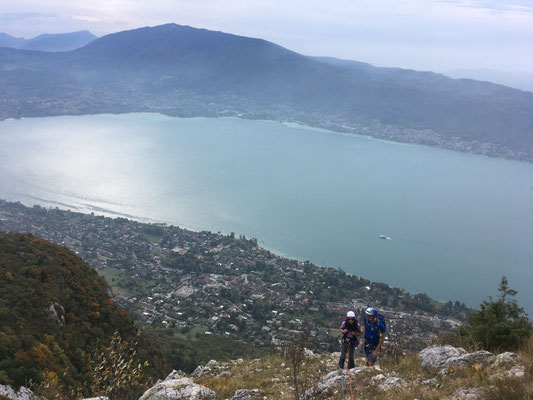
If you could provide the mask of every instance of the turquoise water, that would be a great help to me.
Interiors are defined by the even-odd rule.
[[[437,299],[462,301],[476,306],[489,295],[497,295],[496,289],[502,275],[507,275],[511,287],[519,290],[519,301],[533,315],[533,237],[533,165],[418,146],[387,142],[273,122],[232,119],[182,119],[153,114],[131,114],[25,119],[0,122],[0,198],[97,213],[170,223],[197,230],[232,232],[258,238],[263,245],[281,254],[328,266],[341,267],[349,272],[416,292],[426,292]],[[386,235],[393,240],[381,240],[378,235]]]

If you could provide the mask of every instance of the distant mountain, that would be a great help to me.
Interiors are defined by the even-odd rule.
[[[17,38],[9,35],[5,33],[0,33],[0,47],[7,47],[20,49],[25,44],[26,40],[23,38]]]
[[[73,50],[82,47],[96,39],[97,37],[85,29],[84,31],[59,34],[43,34],[31,39],[27,40],[23,38],[15,38],[4,33],[0,33],[0,47],[8,47],[17,49],[34,50],[53,52],[60,52]]]
[[[533,72],[510,72],[488,69],[456,69],[445,72],[446,75],[455,78],[468,78],[500,84],[519,89],[533,92]]]
[[[0,384],[7,384],[15,387],[26,386],[30,382],[40,386],[41,393],[49,397],[71,398],[94,394],[89,390],[95,379],[89,372],[100,359],[92,357],[101,346],[108,345],[114,332],[118,331],[122,339],[131,342],[137,341],[138,361],[150,360],[150,374],[160,374],[162,369],[166,368],[160,353],[148,343],[143,336],[136,336],[136,330],[128,314],[117,305],[108,295],[109,287],[99,275],[71,251],[31,235],[0,233]]]
[[[0,118],[46,115],[149,111],[182,116],[220,116],[224,115],[297,122],[343,132],[358,133],[391,140],[422,144],[502,157],[533,161],[533,94],[499,85],[466,79],[452,79],[440,74],[392,68],[379,68],[363,63],[326,58],[306,57],[267,41],[172,24],[148,27],[107,35],[71,52],[48,54],[0,49],[0,101],[4,105],[0,110]]]

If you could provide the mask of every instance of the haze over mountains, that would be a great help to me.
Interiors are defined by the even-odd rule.
[[[59,34],[43,34],[31,39],[17,38],[4,33],[0,33],[0,47],[7,47],[19,49],[46,51],[53,52],[68,51],[76,49],[84,46],[97,38],[97,37],[88,31],[82,31]]]
[[[465,79],[452,79],[435,73],[389,68],[379,68],[359,62],[304,56],[267,41],[172,24],[167,24],[111,34],[95,40],[85,46],[68,52],[47,53],[0,47],[0,118],[72,114],[139,112],[151,111],[180,116],[239,116],[245,118],[298,122],[343,132],[357,133],[398,141],[416,143],[487,155],[533,161],[533,93],[494,84]]]

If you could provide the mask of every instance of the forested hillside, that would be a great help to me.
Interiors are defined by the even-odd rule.
[[[157,378],[167,371],[166,359],[143,335],[138,335],[129,315],[108,296],[109,287],[99,275],[71,251],[30,235],[0,233],[0,383],[17,386],[33,384],[37,390],[49,395],[58,394],[69,397],[94,394],[99,385],[93,372],[95,365],[100,365],[108,354],[101,349],[109,347],[113,334],[118,333],[123,344],[128,344],[128,348],[136,348],[135,363],[148,361],[142,381],[148,382],[150,376]]]

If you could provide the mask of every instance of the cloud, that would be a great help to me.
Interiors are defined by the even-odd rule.
[[[74,20],[81,21],[93,22],[97,22],[102,21],[98,18],[87,16],[80,16],[74,15],[76,16],[72,16],[73,21]]]
[[[502,2],[501,0],[437,0],[443,3],[450,3],[460,7],[474,8],[499,12],[513,12],[518,13],[533,14],[533,0],[509,1]]]
[[[38,19],[46,19],[53,18],[54,14],[50,13],[28,12],[13,12],[9,13],[0,13],[0,21],[7,22],[7,23],[16,22],[24,23],[29,20]]]
[[[0,3],[0,26],[6,33],[25,36],[31,34],[68,32],[86,29],[99,36],[124,30],[172,22],[195,27],[266,39],[298,52],[310,55],[325,55],[371,62],[381,65],[436,69],[447,64],[451,67],[484,67],[510,69],[514,64],[533,69],[533,59],[523,56],[533,53],[533,0],[314,0],[91,0],[20,0]]]

